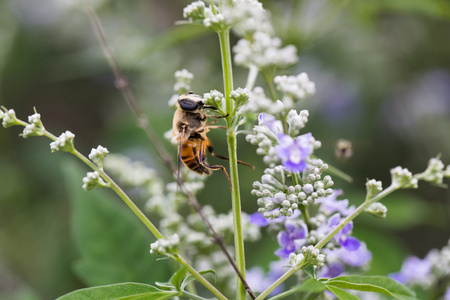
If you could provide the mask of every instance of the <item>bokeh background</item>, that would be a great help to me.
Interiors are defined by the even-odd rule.
[[[271,13],[277,36],[286,44],[295,44],[300,57],[299,65],[279,72],[287,75],[306,71],[317,86],[317,94],[301,104],[300,109],[310,109],[310,120],[307,127],[323,144],[317,155],[352,176],[353,184],[335,178],[335,187],[344,189],[343,197],[358,205],[364,198],[366,178],[376,178],[389,186],[391,168],[400,165],[416,173],[425,169],[428,159],[439,154],[444,162],[450,163],[450,5],[447,0],[352,1],[312,0],[261,1]],[[57,135],[68,129],[76,134],[76,147],[86,155],[100,143],[112,152],[124,154],[157,170],[164,179],[170,177],[145,135],[137,126],[133,115],[114,84],[114,78],[82,8],[68,0],[1,0],[0,5],[0,105],[15,109],[18,117],[25,119],[37,108],[47,129]],[[86,215],[78,210],[77,203],[91,197],[116,202],[123,211],[128,210],[110,193],[81,191],[83,173],[88,170],[68,154],[50,152],[49,141],[44,138],[24,139],[18,136],[22,129],[14,127],[6,130],[0,127],[0,299],[50,299],[93,283],[81,276],[76,265],[84,250],[76,243],[77,233],[73,225]],[[135,0],[131,1],[104,0],[94,2],[110,43],[144,112],[161,138],[171,126],[173,112],[166,103],[173,94],[174,71],[185,68],[194,73],[193,90],[200,95],[213,89],[222,90],[221,65],[217,38],[214,33],[196,26],[175,25],[188,1]],[[374,256],[369,274],[385,275],[399,270],[404,257],[411,254],[423,257],[430,249],[444,247],[450,236],[450,192],[421,182],[419,190],[397,192],[383,201],[389,210],[385,221],[364,214],[355,221],[355,235],[366,242]],[[250,193],[252,182],[259,179],[264,168],[253,146],[240,137],[239,158],[256,165],[256,171],[241,169],[241,187],[244,211],[251,214],[257,209],[256,200]],[[228,185],[220,173],[208,177],[206,189],[199,195],[200,203],[211,203],[219,212],[229,211]],[[258,244],[248,244],[249,266],[275,260],[276,240],[268,237]],[[149,242],[144,242],[144,253],[153,269],[147,280],[167,281],[169,274],[147,254]],[[335,144],[342,137],[353,143],[353,156],[344,161],[335,157]],[[210,134],[218,153],[226,153],[225,132],[217,131]],[[244,86],[248,70],[234,66],[235,87]],[[164,140],[174,156],[176,149]],[[260,77],[257,85],[265,86]],[[111,228],[105,227],[103,231],[106,235]],[[140,207],[145,203],[137,197]]]

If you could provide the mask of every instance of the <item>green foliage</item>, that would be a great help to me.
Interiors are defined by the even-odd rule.
[[[332,289],[336,287],[338,288],[342,288],[368,292],[375,292],[384,294],[388,295],[397,299],[408,300],[416,299],[414,292],[405,286],[392,279],[387,277],[377,276],[339,276],[334,278],[321,281],[327,286],[327,289],[331,288]],[[354,299],[352,298],[340,298],[343,299]]]
[[[150,285],[135,283],[120,283],[122,284],[117,284],[88,288],[75,291],[58,298],[58,300],[89,300],[93,299],[100,300],[114,300],[118,299],[125,300],[132,300],[136,299],[143,300],[157,300],[170,299],[180,294],[178,292],[164,291]]]
[[[195,280],[195,277],[187,272],[187,268],[183,267],[171,277],[169,282],[156,282],[157,286],[164,290],[169,290],[184,291],[187,285],[191,282]],[[204,275],[210,273],[215,275],[215,271],[213,270],[204,270],[206,271],[202,271],[198,272],[202,275]]]
[[[358,300],[359,298],[355,296],[340,288],[333,286],[327,286],[327,288],[326,289],[335,295],[338,299],[343,300]]]
[[[345,300],[354,300],[359,298],[351,294],[344,289],[367,292],[373,292],[388,295],[397,299],[408,300],[416,299],[414,292],[405,286],[388,277],[376,276],[340,276],[332,279],[323,279],[317,280],[313,278],[306,280],[303,284],[269,299],[272,300],[282,299],[289,295],[296,293],[307,292],[308,294],[321,293],[326,290],[334,294],[338,299]]]
[[[163,261],[155,262],[155,258],[149,254],[149,246],[153,239],[143,225],[131,213],[127,208],[113,198],[107,196],[105,191],[97,190],[87,193],[81,189],[81,172],[76,164],[69,164],[64,170],[68,187],[72,196],[73,208],[73,223],[74,239],[82,257],[75,263],[75,270],[82,280],[90,285],[102,285],[129,281],[146,283],[152,282],[157,278],[165,278],[167,271],[154,272],[155,268],[159,270],[168,270]]]

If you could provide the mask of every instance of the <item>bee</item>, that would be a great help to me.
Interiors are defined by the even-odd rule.
[[[350,158],[353,154],[353,149],[352,142],[348,140],[344,139],[339,139],[336,144],[335,149],[335,157],[342,161],[345,161]]]
[[[221,159],[228,160],[227,157],[218,155],[214,153],[214,149],[207,136],[210,129],[207,123],[207,115],[205,109],[217,110],[217,108],[209,105],[204,105],[203,100],[199,95],[193,94],[193,92],[189,92],[181,95],[177,101],[177,109],[174,115],[173,122],[173,137],[172,142],[179,142],[178,151],[178,172],[182,162],[191,170],[199,174],[205,174],[209,175],[213,170],[222,170],[231,184],[229,176],[224,166],[220,165],[211,165],[206,163],[206,149],[211,155]],[[238,161],[240,163],[252,167],[252,166],[244,162]],[[224,118],[228,116],[219,116],[214,118]]]

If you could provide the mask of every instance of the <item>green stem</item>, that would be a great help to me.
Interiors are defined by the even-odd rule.
[[[233,78],[231,57],[230,46],[229,29],[223,31],[218,33],[219,37],[221,54],[222,65],[224,86],[224,90],[226,105],[226,113],[230,114],[227,119],[227,123],[235,116],[232,115],[234,103],[230,100],[230,94],[233,89]]]
[[[189,273],[190,273],[202,284],[209,290],[219,299],[223,300],[227,300],[227,298],[218,290],[208,281],[199,273],[191,266],[186,261],[182,256],[178,254],[179,255],[174,255],[173,258],[182,265],[186,267]]]
[[[230,94],[233,89],[233,81],[229,34],[229,29],[228,29],[218,33],[219,37],[223,71],[224,91],[226,106],[226,111],[229,115],[226,120],[227,122],[227,137],[230,172],[233,219],[234,225],[234,235],[235,253],[236,265],[243,278],[245,279],[245,255],[242,229],[241,204],[237,163],[236,122],[234,122],[235,115],[234,104],[230,98]],[[236,279],[236,299],[243,300],[246,298],[246,288],[238,276]]]
[[[156,227],[145,215],[134,203],[118,185],[101,169],[78,151],[74,150],[72,153],[92,169],[98,172],[105,181],[109,184],[111,189],[122,199],[133,212],[152,233],[157,239],[163,239],[164,237],[159,231]]]
[[[315,245],[315,248],[319,250],[323,247],[346,225],[367,208],[371,204],[380,200],[385,197],[389,194],[398,189],[398,186],[391,185],[387,188],[378,194],[371,198],[365,201],[349,215],[344,219],[330,232]],[[292,267],[284,274],[271,285],[257,297],[256,300],[261,300],[263,299],[278,286],[288,278],[303,267],[305,261],[303,258],[298,264]]]
[[[262,73],[264,79],[268,87],[271,99],[275,102],[277,99],[277,97],[273,81],[274,77],[271,72],[267,70],[263,70]]]

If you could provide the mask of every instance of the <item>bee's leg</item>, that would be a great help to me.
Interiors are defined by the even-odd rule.
[[[209,123],[208,125],[208,128],[213,129],[227,129],[227,127],[225,126],[209,126],[210,125],[215,123],[215,122],[213,123]]]
[[[225,118],[229,116],[229,114],[225,114],[227,115],[220,116],[206,115],[208,117],[216,119],[221,119]]]
[[[220,159],[229,161],[229,158],[225,156],[219,155],[214,153],[214,149],[212,145],[209,143],[209,139],[206,143],[207,148],[211,155]],[[250,167],[254,170],[254,166],[251,165],[251,164],[238,160],[237,159],[237,163]]]
[[[210,145],[208,140],[205,141],[201,141],[200,161],[201,165],[205,167],[207,169],[213,170],[217,170],[221,169],[224,173],[228,180],[230,187],[230,192],[232,188],[232,187],[230,178],[227,172],[225,167],[221,165],[210,165],[206,164],[204,160],[205,158],[205,149],[207,146],[209,150],[209,146],[207,145]]]
[[[177,169],[177,179],[178,187],[181,183],[180,172],[181,168],[182,156],[182,148],[185,142],[186,138],[186,134],[185,132],[186,128],[183,124],[182,130],[179,135],[180,136],[179,139],[180,139],[178,147]]]

